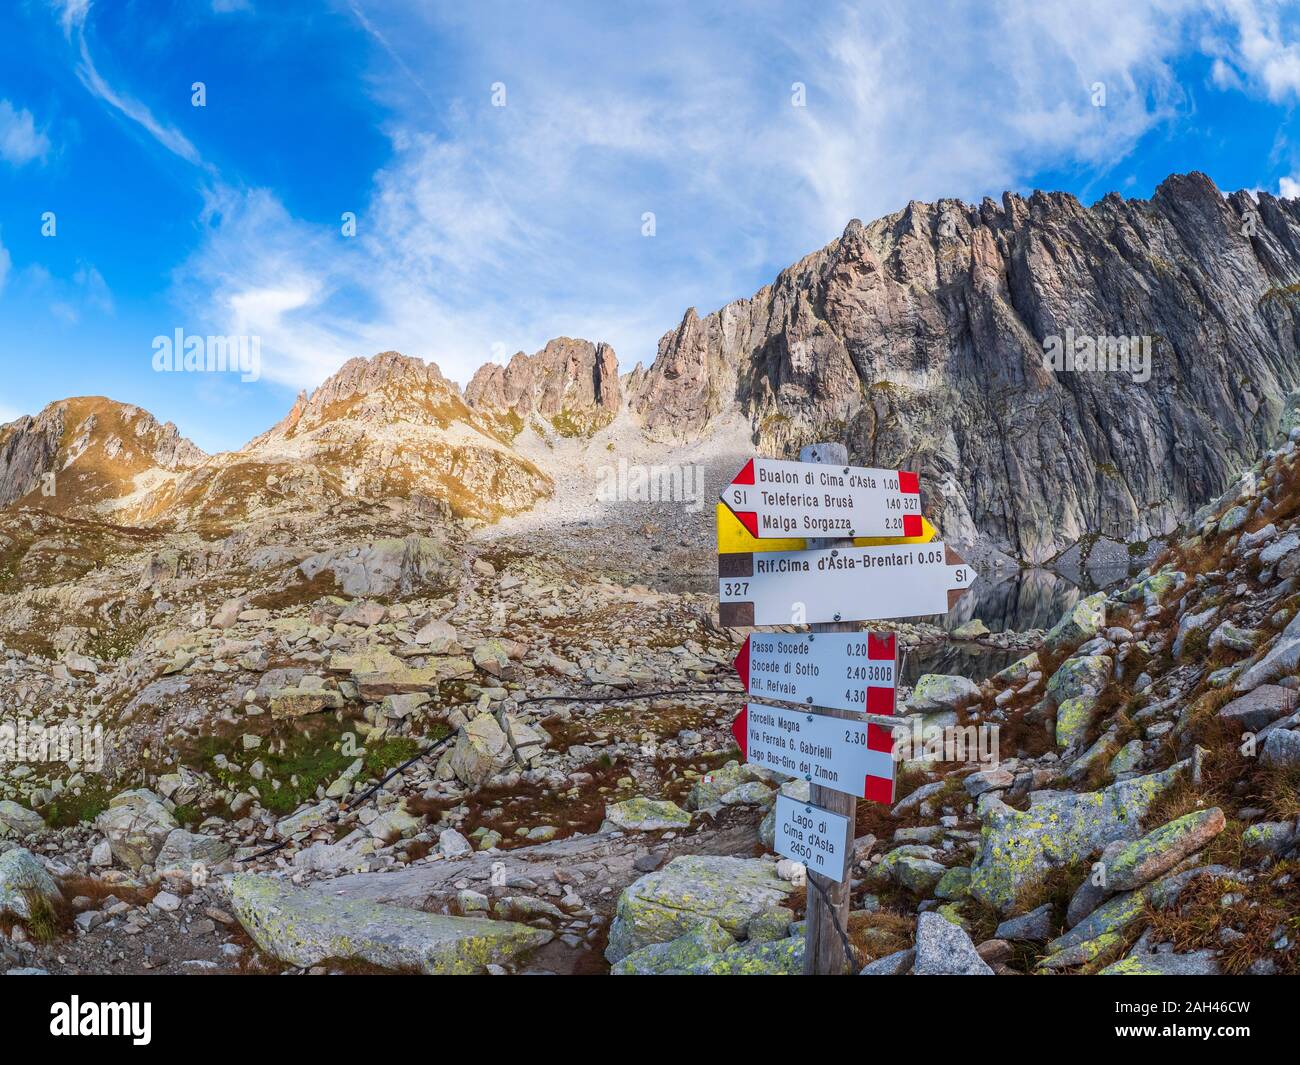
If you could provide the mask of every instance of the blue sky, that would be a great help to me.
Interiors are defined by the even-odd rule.
[[[1087,5],[1040,0],[868,0],[862,3],[400,3],[375,0],[19,0],[6,6],[0,68],[0,422],[70,395],[103,394],[148,408],[209,450],[238,447],[282,416],[298,389],[315,386],[347,358],[391,348],[432,360],[463,384],[478,366],[565,334],[612,342],[624,369],[653,359],[657,341],[691,305],[705,313],[768,284],[779,270],[838,235],[852,216],[870,220],[918,199],[998,197],[1003,190],[1064,189],[1091,203],[1109,191],[1144,197],[1171,171],[1204,170],[1223,188],[1300,194],[1300,16],[1268,0],[1098,0]],[[260,338],[262,376],[154,373],[152,338],[177,331]],[[356,214],[356,235],[343,235],[343,212]],[[193,83],[203,82],[206,106],[193,106]],[[55,236],[41,235],[45,213],[54,212]]]

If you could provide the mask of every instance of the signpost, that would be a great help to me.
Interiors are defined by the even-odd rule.
[[[851,962],[844,945],[849,906],[848,859],[852,851],[857,798],[893,802],[892,716],[897,668],[894,636],[857,632],[855,622],[946,613],[972,585],[975,574],[920,513],[919,478],[905,471],[849,467],[844,444],[819,444],[801,449],[799,463],[755,457],[724,489],[717,509],[720,622],[729,627],[807,625],[811,632],[799,635],[754,633],[746,640],[734,664],[749,693],[761,699],[798,702],[800,709],[752,701],[732,726],[746,761],[809,781],[809,802],[777,797],[775,850],[804,863],[808,872],[805,974],[844,973]]]
[[[751,702],[736,718],[732,731],[747,763],[800,779],[842,795],[890,803],[893,797],[894,771],[891,730],[853,717],[837,718],[826,714]]]
[[[801,551],[808,547],[807,539],[800,537],[755,537],[749,531],[723,503],[717,503],[716,508],[717,538],[717,550],[719,554],[728,554],[779,551]],[[851,545],[861,547],[916,543],[927,543],[937,538],[937,530],[923,515],[920,520],[921,534],[914,536],[854,537]]]
[[[778,854],[804,864],[807,869],[840,883],[846,879],[849,854],[845,849],[845,840],[852,840],[852,831],[844,816],[796,800],[784,795],[777,795],[775,816],[775,849]]]
[[[903,471],[755,458],[748,461],[721,494],[721,499],[754,537],[793,536],[920,536],[922,528],[918,475]]]
[[[732,664],[750,696],[878,714],[893,714],[895,706],[896,665],[896,636],[892,633],[861,632],[814,634],[754,633],[747,638]]]
[[[718,555],[720,619],[724,626],[757,626],[862,621],[946,613],[970,587],[976,574],[952,549],[939,542],[881,547],[844,546],[754,554]]]

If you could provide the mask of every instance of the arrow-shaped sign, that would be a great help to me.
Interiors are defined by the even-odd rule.
[[[756,633],[746,638],[733,664],[749,695],[762,699],[775,699],[815,706],[886,715],[895,713],[896,641],[895,633],[808,633],[804,634]]]
[[[745,760],[750,764],[821,785],[843,793],[885,803],[893,802],[894,778],[893,744],[891,731],[875,724],[751,702],[737,717],[731,729]]]
[[[717,549],[719,554],[804,550],[807,546],[807,539],[799,537],[761,538],[754,537],[724,504],[718,502],[716,506],[717,528]],[[923,515],[920,519],[921,532],[918,536],[870,537],[854,537],[854,546],[882,546],[913,543],[929,543],[938,537],[937,529]]]
[[[976,574],[954,551],[938,540],[930,544],[883,547],[852,547],[764,553],[718,555],[720,623],[729,627],[809,624],[874,620],[946,613],[970,587]]]
[[[820,537],[889,536],[920,536],[922,531],[919,480],[914,472],[755,458],[750,459],[719,496],[754,538],[798,536]]]

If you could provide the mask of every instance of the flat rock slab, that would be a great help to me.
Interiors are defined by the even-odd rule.
[[[1153,954],[1133,955],[1116,962],[1101,970],[1100,975],[1220,975],[1220,967],[1214,955],[1208,951],[1201,951],[1189,954]]]
[[[273,878],[242,873],[232,881],[232,902],[237,918],[262,950],[287,963],[305,968],[329,959],[354,959],[397,971],[416,971],[430,975],[472,974],[484,972],[489,964],[505,965],[551,940],[553,933],[513,922],[425,913],[405,908],[334,897],[322,892],[297,889]]]
[[[1226,722],[1237,725],[1244,731],[1257,732],[1265,726],[1295,711],[1297,707],[1297,693],[1290,689],[1271,684],[1264,684],[1227,704],[1218,711],[1218,716]]]
[[[560,874],[580,884],[595,883],[620,891],[647,869],[637,867],[637,862],[654,867],[646,837],[613,832],[578,836],[497,852],[476,852],[451,860],[443,860],[386,871],[352,874],[311,885],[311,889],[349,898],[429,910],[439,909],[456,897],[462,880],[486,892],[497,871],[511,884],[527,880],[540,885],[555,881]],[[671,843],[677,853],[751,854],[758,841],[757,813],[752,807],[728,807],[712,826],[684,833]],[[590,896],[590,904],[605,913],[612,912],[615,897]],[[662,854],[654,858],[662,865]]]

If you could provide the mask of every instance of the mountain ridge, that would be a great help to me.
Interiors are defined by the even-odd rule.
[[[851,219],[841,236],[781,271],[771,283],[702,317],[693,306],[660,340],[654,362],[622,373],[608,343],[557,337],[535,353],[481,366],[462,390],[432,363],[391,352],[350,359],[311,393],[303,392],[282,420],[238,450],[190,463],[203,469],[186,477],[158,462],[159,499],[129,515],[150,522],[187,495],[214,469],[321,458],[344,462],[333,495],[369,478],[380,495],[422,485],[466,515],[485,519],[526,509],[551,490],[547,473],[512,451],[516,436],[530,426],[544,437],[587,437],[625,417],[651,441],[697,444],[737,415],[747,420],[755,450],[787,456],[812,439],[844,439],[855,462],[918,470],[927,511],[948,540],[985,543],[1022,561],[1045,562],[1094,534],[1132,543],[1167,534],[1198,505],[1215,496],[1271,437],[1288,394],[1300,384],[1295,342],[1300,338],[1300,205],[1264,194],[1221,194],[1206,175],[1194,172],[1166,178],[1148,201],[1108,194],[1087,208],[1069,193],[1003,194],[1001,200],[916,202],[870,223]],[[1143,338],[1150,350],[1152,380],[1143,384],[1122,374],[1072,373],[1046,366],[1043,347],[1054,337],[1077,335],[1105,344],[1116,338]],[[0,429],[0,506],[13,502],[16,482],[31,487],[55,460],[48,419],[39,433],[21,420]],[[407,425],[426,446],[442,433],[450,450],[435,469],[399,476],[401,440],[367,446]],[[457,451],[489,467],[482,477],[453,456]]]

